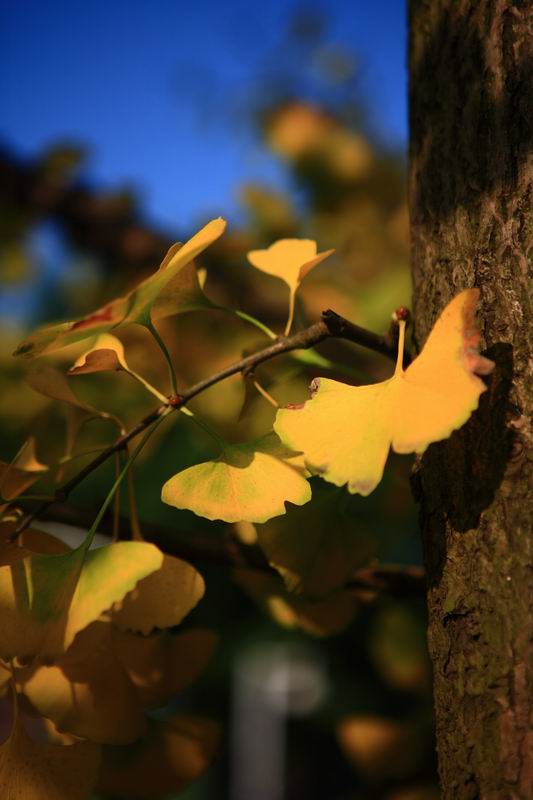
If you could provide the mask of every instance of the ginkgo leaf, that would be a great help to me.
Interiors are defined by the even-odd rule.
[[[29,700],[35,711],[52,721],[59,732],[65,732],[99,743],[122,744],[131,742],[143,734],[145,727],[145,717],[138,693],[122,663],[114,656],[111,623],[104,621],[95,621],[79,633],[66,653],[53,665],[26,668],[15,670],[15,679],[18,690]]]
[[[300,593],[310,598],[325,597],[346,584],[356,569],[369,562],[373,554],[372,538],[366,535],[360,524],[343,512],[341,490],[323,484],[313,490],[312,502],[300,508],[294,508],[286,515],[257,526],[258,541],[270,564],[280,573],[289,591]]]
[[[208,630],[194,630],[178,635],[156,634],[147,638],[117,630],[109,620],[97,620],[79,633],[70,648],[54,665],[20,668],[14,670],[16,686],[39,714],[52,721],[58,732],[70,734],[104,744],[125,744],[134,741],[145,732],[144,708],[162,707],[185,690],[205,667],[213,651],[217,636]]]
[[[187,562],[172,556],[164,555],[161,568],[139,581],[133,590],[123,597],[112,611],[113,622],[120,628],[139,632],[146,635],[152,632],[155,628],[162,629],[178,625],[197,604],[205,593],[205,583],[199,572]]]
[[[324,378],[313,382],[313,397],[302,406],[279,410],[273,427],[283,442],[292,449],[304,452],[306,465],[326,480],[339,486],[347,484],[350,492],[368,495],[380,482],[390,447],[397,453],[424,452],[430,443],[446,438],[465,423],[475,409],[486,386],[478,376],[490,374],[494,363],[478,354],[479,333],[475,325],[475,311],[479,294],[477,289],[463,291],[450,302],[435,325],[421,353],[404,372],[402,365],[405,322],[400,320],[400,341],[396,371],[392,378],[377,384],[355,387]]]
[[[42,474],[49,470],[47,466],[38,461],[35,452],[35,441],[32,437],[26,441],[10,464],[0,461],[0,498],[7,500],[11,500],[15,498],[40,478]]]
[[[288,629],[301,629],[312,635],[320,637],[337,634],[346,628],[352,621],[359,605],[353,593],[342,590],[334,592],[327,597],[319,599],[305,599],[289,592],[278,575],[262,573],[254,570],[240,570],[233,571],[235,580],[254,600],[258,605],[264,611],[281,626]]]
[[[26,375],[26,381],[34,390],[52,399],[67,403],[80,409],[86,412],[103,416],[107,416],[106,412],[101,412],[79,399],[72,389],[66,377],[61,371],[49,364],[45,364],[31,368]]]
[[[206,629],[193,629],[177,635],[165,632],[147,636],[138,636],[113,628],[113,648],[135,687],[142,705],[147,708],[157,708],[163,706],[187,689],[206,667],[214,651],[218,637],[214,632]]]
[[[302,457],[283,446],[275,434],[271,433],[261,438],[247,443],[232,445],[224,444],[221,455],[217,459],[196,465],[176,474],[165,483],[162,489],[162,501],[177,508],[191,510],[198,515],[211,520],[220,519],[229,522],[247,521],[252,522],[264,522],[272,517],[285,513],[285,502],[303,505],[312,497],[309,484],[305,477],[306,471],[302,463]]]
[[[197,271],[194,261],[189,261],[165,287],[165,291],[158,296],[152,307],[152,319],[156,320],[179,313],[205,308],[214,308],[218,307],[204,294],[203,287],[205,280],[205,273]],[[177,254],[181,246],[174,245]],[[168,255],[174,255],[172,247]]]
[[[0,786],[3,800],[85,800],[90,794],[97,780],[100,765],[101,747],[90,742],[80,742],[66,746],[57,744],[39,743],[32,740],[24,730],[19,715],[15,712],[11,735],[0,747]]]
[[[210,222],[181,247],[174,245],[169,251],[158,270],[123,297],[111,301],[87,316],[77,320],[44,327],[27,337],[19,346],[14,354],[29,357],[35,357],[99,334],[105,333],[124,324],[136,323],[147,326],[151,325],[151,311],[163,291],[168,287],[173,298],[174,314],[180,309],[177,303],[179,282],[176,276],[206,248],[222,235],[226,225],[225,221],[219,218]]]
[[[64,553],[32,552],[25,547],[7,543],[4,538],[0,543],[0,616],[2,620],[2,636],[0,640],[0,657],[7,661],[17,658],[21,663],[34,658],[43,663],[48,663],[59,657],[69,646],[77,634],[136,586],[138,581],[161,567],[164,555],[154,545],[143,542],[121,542],[90,550],[86,541],[76,549]]]
[[[279,278],[289,286],[290,294],[290,304],[289,319],[285,333],[287,334],[291,326],[294,309],[294,300],[295,294],[302,280],[312,269],[332,254],[335,250],[329,250],[322,253],[317,253],[317,245],[313,240],[301,239],[283,239],[276,242],[266,249],[250,251],[247,256],[250,264],[264,272]]]
[[[69,374],[88,374],[96,372],[105,371],[129,370],[125,357],[124,347],[121,341],[116,337],[109,333],[105,333],[98,336],[91,348],[78,357],[74,364],[69,370]]]
[[[139,741],[126,747],[104,747],[101,775],[96,788],[107,795],[134,800],[144,798],[148,800],[182,792],[186,787],[206,770],[217,751],[220,738],[220,726],[212,720],[194,716],[176,715],[162,722],[152,722],[149,733]]]

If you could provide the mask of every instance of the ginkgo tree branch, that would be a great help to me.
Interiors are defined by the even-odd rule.
[[[158,524],[142,524],[143,538],[159,547],[162,552],[184,560],[198,567],[208,564],[240,569],[251,569],[257,571],[278,574],[269,564],[265,555],[259,546],[242,542],[230,535],[215,536],[201,531],[195,531],[193,536],[189,531],[178,530]],[[420,566],[389,564],[372,564],[354,572],[344,588],[349,590],[369,592],[376,592],[399,597],[424,596],[425,592],[424,570]],[[88,514],[67,504],[42,514],[44,519],[83,528],[90,527],[92,519]],[[109,514],[102,518],[98,531],[111,536],[113,529],[113,517]],[[120,517],[120,531],[127,531],[131,526],[131,520],[126,517]]]
[[[53,498],[42,503],[38,508],[22,517],[11,536],[12,541],[47,509],[56,502],[64,502],[72,491],[89,475],[116,453],[124,450],[132,440],[142,433],[171,408],[176,411],[182,408],[192,399],[214,385],[235,374],[251,372],[259,365],[278,356],[295,350],[311,348],[328,339],[345,339],[395,360],[397,353],[397,322],[393,321],[387,335],[380,335],[352,323],[331,310],[325,310],[321,316],[321,320],[298,332],[289,337],[282,336],[265,348],[242,359],[198,382],[182,393],[170,396],[167,403],[161,405],[148,414],[128,431],[120,436],[70,479],[57,489]]]

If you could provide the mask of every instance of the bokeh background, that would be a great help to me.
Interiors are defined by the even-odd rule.
[[[81,315],[125,291],[156,268],[170,243],[185,239],[210,218],[221,215],[229,221],[228,233],[199,260],[207,272],[206,293],[223,306],[244,309],[280,332],[286,318],[287,288],[247,265],[246,252],[285,237],[309,237],[337,254],[314,271],[301,288],[296,326],[308,325],[328,306],[361,325],[384,333],[394,307],[410,303],[405,173],[406,125],[405,7],[399,0],[371,4],[342,0],[313,4],[276,0],[268,3],[95,0],[91,2],[19,0],[5,4],[0,35],[0,167],[1,457],[8,462],[30,431],[36,436],[39,459],[68,475],[84,463],[84,452],[113,437],[107,422],[85,424],[73,444],[72,410],[37,393],[27,384],[28,365],[10,356],[25,333],[42,322]],[[429,670],[426,651],[423,597],[348,593],[311,610],[303,598],[288,595],[281,580],[204,564],[208,594],[184,625],[210,627],[220,643],[201,681],[174,705],[217,718],[224,730],[220,753],[205,776],[179,796],[192,800],[348,800],[424,800],[437,797]],[[415,507],[409,494],[410,459],[392,457],[382,484],[368,499],[343,496],[343,525],[349,524],[360,545],[353,568],[380,562],[415,566],[421,563]],[[176,471],[214,455],[212,440],[176,419],[151,441],[136,472],[136,501],[143,526],[157,525],[195,536],[238,536],[254,542],[258,531],[233,529],[161,505],[160,485]],[[203,311],[165,320],[159,328],[173,353],[181,386],[198,380],[261,344],[257,330],[224,313]],[[274,411],[258,394],[240,415],[245,389],[238,376],[198,397],[192,407],[230,441],[241,441],[269,430]],[[81,399],[134,423],[154,402],[121,374],[71,379]],[[390,364],[351,345],[329,343],[318,349],[335,364],[326,374],[355,384],[389,376]],[[286,358],[262,367],[259,379],[280,404],[303,401],[317,369]],[[285,522],[315,542],[313,528],[338,535],[337,494],[314,478],[316,500],[307,515],[292,509]],[[121,331],[131,365],[167,392],[165,365],[141,328]],[[80,517],[94,514],[112,477],[112,465],[91,476],[69,501]],[[65,370],[80,351],[70,348],[48,360]],[[132,509],[123,497],[125,520]],[[152,796],[146,770],[146,797]]]

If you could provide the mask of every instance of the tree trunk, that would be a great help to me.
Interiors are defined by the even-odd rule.
[[[533,57],[533,14],[530,0],[410,0],[410,195],[414,297],[415,341],[420,347],[445,303],[461,289],[474,286],[481,288],[480,320],[485,349],[497,366],[470,422],[447,441],[431,446],[420,462],[412,482],[420,502],[426,566],[428,576],[429,646],[433,667],[439,765],[443,799],[529,800],[533,792],[532,672],[531,439],[531,385],[527,388],[531,312],[528,296],[528,251],[533,241],[531,148]]]

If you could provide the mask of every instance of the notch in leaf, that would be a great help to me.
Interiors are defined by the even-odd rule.
[[[402,365],[406,321],[400,320],[400,337],[397,364],[393,377],[380,383],[357,387],[326,379],[314,382],[316,389],[312,398],[301,407],[278,410],[274,428],[281,440],[290,448],[303,452],[308,469],[339,487],[347,483],[350,492],[368,495],[380,482],[390,447],[397,453],[423,453],[430,443],[445,439],[464,424],[478,405],[479,397],[487,388],[478,375],[489,375],[495,364],[478,353],[479,332],[475,324],[475,313],[479,296],[478,289],[469,289],[457,295],[444,310],[433,328],[421,353],[404,372]]]

